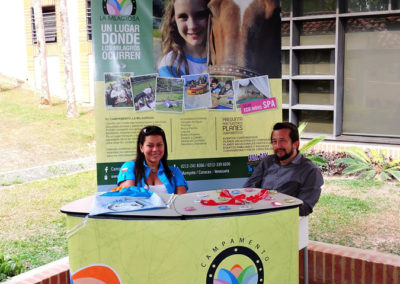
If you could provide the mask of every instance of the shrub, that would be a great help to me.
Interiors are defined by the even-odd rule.
[[[342,164],[336,164],[337,159],[346,158],[347,154],[343,152],[331,151],[315,150],[311,150],[307,152],[310,156],[311,155],[318,157],[321,157],[326,162],[322,165],[318,165],[322,173],[329,176],[340,175],[342,175],[343,170],[347,167],[346,166]]]
[[[390,157],[386,157],[386,151],[383,151],[379,154],[377,150],[372,149],[368,149],[365,151],[358,147],[351,147],[345,151],[350,157],[342,158],[337,160],[336,163],[345,165],[347,167],[343,170],[343,174],[352,174],[356,175],[360,178],[370,179],[385,180],[398,179],[396,180],[400,181],[400,159],[394,160]]]

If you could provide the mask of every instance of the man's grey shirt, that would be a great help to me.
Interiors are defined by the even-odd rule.
[[[261,161],[243,187],[252,187],[272,190],[276,190],[281,193],[293,196],[303,201],[299,214],[305,216],[311,213],[320,196],[321,191],[321,187],[324,183],[322,175],[318,167],[308,159],[299,154],[288,164],[284,166],[281,166],[275,155],[269,155]]]

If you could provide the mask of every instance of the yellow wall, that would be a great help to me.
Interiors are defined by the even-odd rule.
[[[92,42],[87,40],[86,21],[86,4],[84,0],[80,0],[78,3],[78,10],[79,28],[80,26],[79,33],[79,43],[80,49],[79,47],[80,75],[80,82],[82,93],[82,100],[85,102],[90,102],[89,65],[89,57],[92,53]]]
[[[86,103],[94,103],[90,101],[89,74],[89,57],[92,53],[92,42],[87,40],[86,21],[86,5],[85,0],[78,0],[78,25],[79,33],[77,34],[71,33],[70,37],[79,37],[79,64],[80,78],[79,82],[75,82],[76,85],[80,84],[81,93],[80,97],[75,98],[79,101]],[[35,58],[38,54],[37,46],[33,43],[32,38],[31,9],[33,6],[32,0],[24,0],[25,36],[27,49],[28,71],[28,80],[31,85],[35,86]],[[47,56],[55,56],[59,58],[59,64],[58,69],[60,73],[60,82],[58,82],[62,90],[65,83],[64,76],[64,65],[62,51],[62,43],[59,8],[58,1],[52,0],[42,0],[42,6],[54,5],[56,9],[57,21],[57,43],[46,43]],[[54,82],[50,82],[50,84],[54,84]],[[66,94],[58,94],[63,96]]]

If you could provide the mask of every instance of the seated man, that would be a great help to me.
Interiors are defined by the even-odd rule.
[[[312,213],[314,206],[319,199],[321,191],[321,187],[324,183],[322,175],[318,167],[308,159],[299,153],[299,135],[297,127],[293,124],[288,122],[282,122],[274,125],[271,137],[271,142],[273,147],[274,155],[269,155],[261,161],[243,187],[252,187],[276,190],[281,193],[290,195],[302,200],[303,204],[299,210],[300,216],[306,216]]]

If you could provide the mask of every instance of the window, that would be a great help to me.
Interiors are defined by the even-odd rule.
[[[288,119],[296,124],[307,121],[307,137],[323,134],[331,134],[328,138],[344,135],[358,136],[360,141],[364,140],[363,136],[388,137],[400,138],[400,128],[398,124],[400,92],[400,0],[282,0],[282,13],[286,14],[281,26],[282,46],[282,89],[283,119]]]
[[[282,80],[282,104],[289,104],[289,80]]]
[[[290,60],[289,56],[289,51],[287,50],[283,50],[281,53],[282,71],[282,75],[290,75],[290,67],[289,62]]]
[[[383,11],[388,10],[388,0],[370,0],[366,1],[352,0],[347,0],[347,8],[348,12],[357,12],[378,11]]]
[[[400,85],[399,81],[400,75],[400,16],[390,16],[386,17],[377,17],[348,19],[346,23],[345,46],[344,83],[344,91],[343,134],[371,135],[400,137],[400,129],[398,125],[399,93]]]
[[[43,6],[42,9],[44,28],[45,38],[45,42],[48,43],[53,43],[57,42],[57,34],[56,17],[55,6]],[[32,7],[31,9],[31,13],[32,33],[32,40],[35,45],[37,42],[37,37],[35,23],[34,13],[34,9]]]
[[[92,40],[92,29],[91,12],[91,2],[92,1],[88,0],[86,2],[86,22],[87,34],[87,38],[88,40]]]
[[[307,128],[305,133],[331,134],[333,131],[333,112],[329,111],[318,111],[300,110],[299,112],[298,110],[299,126],[302,122],[307,123]]]
[[[305,21],[300,23],[300,45],[324,45],[335,44],[335,33],[336,25],[335,20],[324,20],[320,21],[316,20],[317,21]]]
[[[282,22],[281,27],[281,34],[282,40],[281,42],[282,46],[289,46],[290,44],[290,23],[288,22]]]
[[[301,0],[300,10],[301,8],[300,15],[306,16],[304,15],[311,15],[330,14],[334,14],[336,11],[336,0],[303,0],[302,2]]]
[[[299,104],[322,105],[334,105],[334,88],[332,80],[320,80],[316,81],[312,80],[300,80],[296,82],[299,94]]]
[[[295,72],[301,75],[334,75],[335,71],[334,69],[335,61],[334,55],[335,57],[334,49],[310,49],[308,50],[296,50],[295,54],[298,60],[299,68],[298,72]],[[287,63],[285,64],[289,65],[289,58]]]
[[[291,1],[289,0],[281,0],[281,5],[282,17],[289,17],[290,15],[291,5]]]

